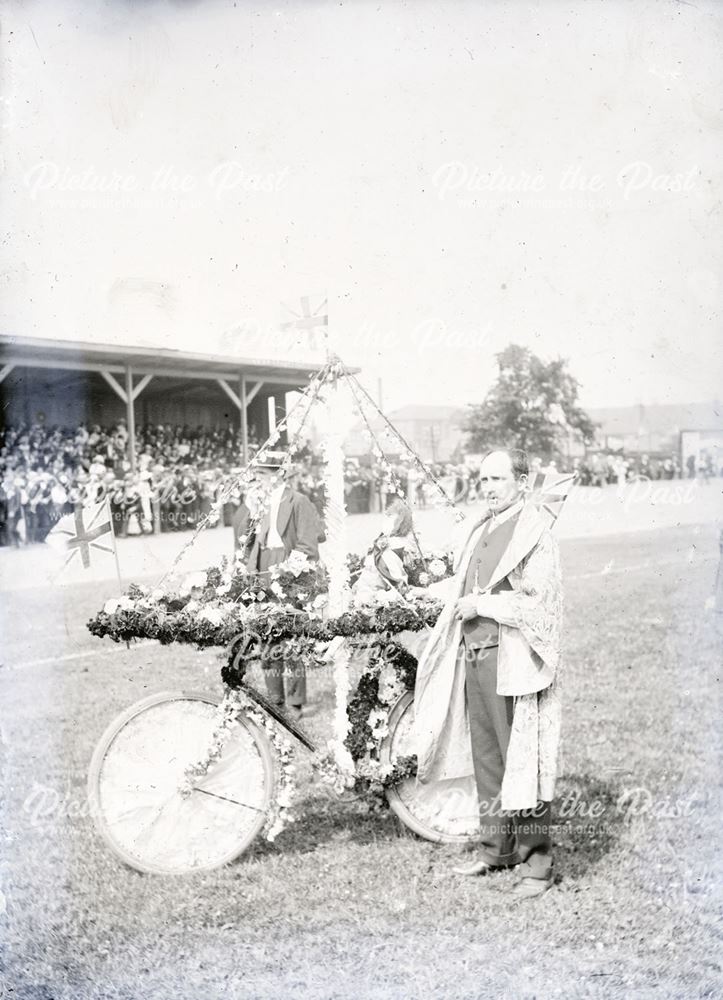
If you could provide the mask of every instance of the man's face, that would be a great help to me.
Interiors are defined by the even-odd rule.
[[[503,452],[493,452],[483,462],[480,469],[480,483],[483,497],[487,503],[492,513],[500,512],[516,501],[521,494],[526,481],[526,476],[515,480],[509,455]]]
[[[264,491],[268,490],[271,487],[276,475],[275,470],[267,468],[256,468],[254,471],[254,478]]]

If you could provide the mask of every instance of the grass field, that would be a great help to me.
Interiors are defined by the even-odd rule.
[[[90,638],[83,623],[114,588],[106,582],[54,592],[28,589],[4,595],[2,617],[4,663],[0,673],[3,774],[1,885],[4,893],[0,996],[37,1000],[89,998],[383,998],[712,997],[723,995],[721,975],[720,703],[720,647],[710,606],[719,556],[715,527],[684,527],[562,543],[566,589],[564,772],[557,804],[556,888],[538,901],[511,906],[502,891],[512,875],[463,880],[449,873],[459,850],[425,842],[404,831],[390,813],[369,813],[357,799],[336,800],[303,771],[301,818],[271,845],[259,841],[248,855],[223,870],[180,880],[144,876],[122,867],[97,838],[85,810],[85,782],[91,750],[112,716],[147,693],[181,686],[219,690],[217,655],[145,644],[128,649]],[[321,739],[329,732],[331,678],[315,674],[309,687],[322,710],[308,725]],[[581,803],[596,804],[597,816],[581,815]]]

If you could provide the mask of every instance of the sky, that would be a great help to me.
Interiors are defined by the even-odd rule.
[[[457,405],[480,401],[496,375],[494,354],[514,341],[545,357],[567,356],[587,407],[719,399],[723,361],[721,305],[722,4],[702,2],[627,2],[371,3],[119,2],[1,2],[3,51],[2,296],[0,319],[2,333],[313,361],[322,356],[321,340],[278,333],[285,303],[328,298],[331,344],[375,393],[380,379],[386,409],[414,403]]]

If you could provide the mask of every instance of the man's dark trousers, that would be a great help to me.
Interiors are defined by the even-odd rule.
[[[301,708],[306,703],[306,673],[303,658],[284,655],[284,644],[273,644],[262,655],[262,663],[269,700],[282,709],[287,704],[293,707]],[[286,554],[284,548],[262,548],[259,557],[259,572],[266,572],[273,566],[284,561]]]
[[[514,698],[497,695],[498,645],[469,649],[463,640],[459,649],[466,662],[466,691],[474,769],[480,807],[480,832],[481,858],[491,865],[507,866],[521,863],[521,875],[543,879],[549,878],[552,870],[552,846],[549,832],[550,818],[550,803],[539,803],[537,809],[514,813],[502,813],[499,806],[499,798],[504,772],[512,722]]]

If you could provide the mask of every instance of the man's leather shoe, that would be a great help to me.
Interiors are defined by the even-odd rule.
[[[509,889],[508,892],[513,901],[519,901],[536,898],[542,895],[551,888],[553,884],[553,880],[552,876],[546,879],[533,878],[528,876],[523,878]]]
[[[453,867],[452,871],[456,874],[467,876],[477,876],[487,874],[488,872],[500,870],[498,866],[494,866],[483,860],[479,859],[475,861]]]
[[[306,705],[302,706],[289,706],[286,710],[287,714],[295,721],[306,719],[315,715],[318,710],[318,706],[313,706]]]

